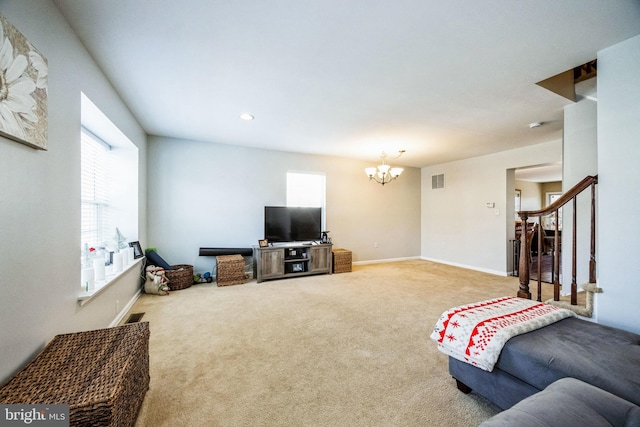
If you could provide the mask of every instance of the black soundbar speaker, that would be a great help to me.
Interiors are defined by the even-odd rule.
[[[234,255],[238,254],[244,256],[252,256],[253,252],[251,248],[205,248],[201,247],[199,250],[199,256],[211,256],[230,255]]]

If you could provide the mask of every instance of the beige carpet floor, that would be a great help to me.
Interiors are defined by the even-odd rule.
[[[303,277],[258,283],[254,279],[242,285],[219,287],[214,284],[199,284],[166,296],[142,295],[132,308],[131,313],[145,312],[142,321],[150,322],[150,387],[135,426],[474,426],[498,412],[498,408],[474,393],[466,395],[458,391],[447,370],[447,357],[439,352],[429,336],[440,314],[451,306],[517,293],[518,278],[497,276],[420,260],[400,262],[357,266],[349,273]]]

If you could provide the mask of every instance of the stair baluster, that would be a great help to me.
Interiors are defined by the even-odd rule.
[[[532,295],[529,288],[530,282],[530,266],[531,240],[527,238],[529,234],[529,227],[528,220],[535,218],[539,227],[538,242],[537,301],[541,301],[542,281],[541,267],[542,261],[541,255],[543,239],[542,235],[543,231],[541,225],[543,216],[553,214],[558,218],[558,210],[570,201],[573,201],[572,255],[571,290],[570,305],[577,306],[577,255],[576,251],[577,243],[577,196],[590,187],[591,191],[591,219],[590,240],[589,281],[588,292],[600,292],[596,285],[595,230],[595,199],[596,195],[595,186],[598,182],[597,175],[586,177],[550,205],[543,209],[535,211],[518,211],[522,224],[522,230],[520,238],[519,283],[518,297],[531,299]],[[552,273],[552,280],[554,288],[553,301],[560,301],[560,289],[561,285],[559,280],[560,252],[559,248],[560,242],[560,233],[558,221],[556,221],[554,232],[554,267]],[[589,307],[589,301],[593,302],[593,295],[588,295],[587,303]],[[590,307],[585,312],[590,316]]]

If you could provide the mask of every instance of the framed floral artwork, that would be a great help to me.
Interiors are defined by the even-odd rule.
[[[47,120],[48,70],[48,64],[46,58],[0,13],[0,135],[4,136],[37,149],[47,150],[48,124]]]

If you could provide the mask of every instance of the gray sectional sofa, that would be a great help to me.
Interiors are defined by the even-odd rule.
[[[485,371],[450,357],[449,362],[449,372],[455,378],[460,390],[467,393],[472,390],[485,397],[503,409],[507,409],[521,401],[543,390],[553,383],[565,377],[575,378],[640,407],[640,335],[572,317],[560,321],[545,327],[512,338],[506,343],[492,372]]]
[[[573,378],[563,378],[553,383],[543,390],[518,403],[509,409],[498,414],[481,424],[480,427],[539,427],[543,426],[582,427],[640,427],[640,407],[603,390]]]

